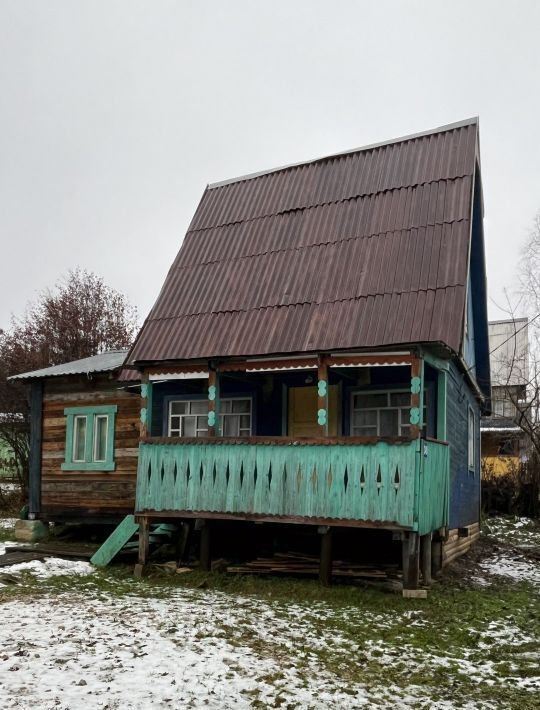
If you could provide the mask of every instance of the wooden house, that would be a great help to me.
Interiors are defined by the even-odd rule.
[[[138,376],[127,372],[121,385],[118,381],[127,350],[109,352],[68,363],[18,375],[13,378],[30,383],[31,393],[31,439],[29,493],[29,516],[47,521],[66,522],[114,522],[133,512],[139,440],[140,389],[137,384]]]
[[[210,562],[210,532],[216,520],[311,526],[322,538],[321,575],[329,579],[331,531],[359,528],[389,531],[402,540],[406,588],[418,586],[420,556],[426,581],[433,561],[436,567],[465,549],[478,533],[480,501],[480,412],[487,407],[490,393],[482,192],[477,119],[471,119],[423,133],[307,162],[250,175],[208,186],[158,297],[126,361],[142,376],[141,436],[134,512],[140,527],[140,565],[146,564],[150,524],[197,519],[202,532],[201,556],[204,566]]]

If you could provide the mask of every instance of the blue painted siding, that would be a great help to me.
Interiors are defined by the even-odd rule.
[[[479,420],[480,412],[478,404],[459,370],[453,362],[449,370],[447,396],[447,437],[450,447],[450,506],[449,525],[451,529],[471,524],[479,520],[480,492],[480,441]],[[474,471],[469,471],[468,462],[468,407],[473,409],[475,426],[475,464]]]
[[[469,274],[468,285],[467,312],[467,323],[463,347],[463,355],[465,362],[473,375],[476,376],[476,350],[475,335],[472,288],[471,276]]]

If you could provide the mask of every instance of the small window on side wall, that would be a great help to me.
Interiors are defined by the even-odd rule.
[[[474,473],[475,469],[475,418],[473,409],[469,406],[468,413],[468,468],[470,472]]]
[[[85,407],[71,407],[64,410],[66,417],[66,438],[65,461],[61,466],[62,470],[73,471],[83,471],[87,470],[100,471],[111,471],[115,469],[114,454],[114,443],[115,421],[117,410],[117,405]]]

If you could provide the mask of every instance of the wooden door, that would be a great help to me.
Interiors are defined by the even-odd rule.
[[[303,387],[289,387],[288,402],[288,437],[320,437],[320,428],[317,423],[317,410],[318,398],[316,386],[307,386]],[[329,389],[329,435],[335,437],[338,433],[338,385],[331,385]]]

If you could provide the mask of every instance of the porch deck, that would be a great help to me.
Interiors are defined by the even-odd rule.
[[[218,437],[210,439],[147,438],[140,446],[136,494],[136,515],[163,518],[216,518],[366,527],[415,531],[421,535],[446,526],[448,519],[448,491],[449,481],[448,446],[443,442],[421,439],[368,440],[349,437],[329,438],[325,440],[291,439],[286,437],[235,439]]]

